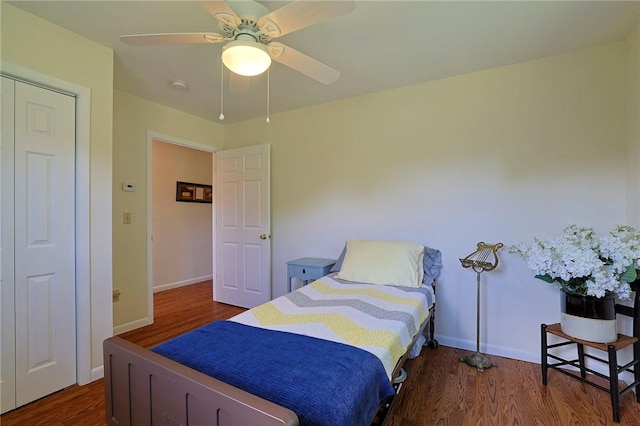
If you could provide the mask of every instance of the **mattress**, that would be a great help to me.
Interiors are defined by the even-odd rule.
[[[356,283],[336,279],[333,273],[306,286],[229,319],[242,324],[273,330],[299,334],[350,345],[364,350],[376,356],[381,361],[390,381],[395,367],[400,358],[407,352],[413,339],[419,331],[422,323],[428,318],[429,310],[435,299],[432,287],[428,284],[417,288]]]
[[[157,346],[152,351],[257,396],[291,410],[298,416],[300,426],[369,426],[381,403],[394,395],[394,390],[379,359],[370,353],[352,346],[307,336],[245,325],[231,321],[215,321]]]

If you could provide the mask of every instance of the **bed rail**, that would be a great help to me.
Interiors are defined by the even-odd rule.
[[[105,404],[106,420],[109,425],[127,426],[156,425],[275,426],[298,426],[298,418],[294,412],[182,365],[118,337],[106,339],[103,345],[105,373]]]

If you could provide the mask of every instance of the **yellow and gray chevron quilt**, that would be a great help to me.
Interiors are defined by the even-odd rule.
[[[434,301],[433,289],[428,285],[417,288],[386,286],[339,281],[329,275],[297,290],[231,318],[231,321],[253,326],[305,335],[359,347],[377,356],[382,362],[390,379],[399,358],[408,350],[413,339],[428,316],[430,307]]]

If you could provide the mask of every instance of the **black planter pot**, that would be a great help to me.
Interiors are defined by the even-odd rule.
[[[597,298],[593,296],[571,295],[573,294],[562,293],[561,300],[561,312],[580,317],[586,318],[606,320],[615,320],[616,316],[615,307],[615,294],[608,294],[601,298]]]

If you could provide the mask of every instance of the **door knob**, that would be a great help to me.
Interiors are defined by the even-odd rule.
[[[259,236],[259,237],[261,240],[265,240],[270,238],[270,235],[265,233],[264,233]]]

